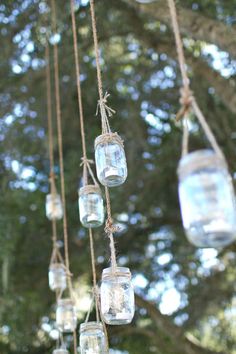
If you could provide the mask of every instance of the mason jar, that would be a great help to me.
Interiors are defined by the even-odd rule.
[[[106,323],[110,325],[120,325],[127,324],[131,322],[133,318],[135,309],[134,294],[133,287],[131,281],[131,274],[129,268],[123,267],[116,267],[116,273],[112,272],[112,268],[108,268],[104,269],[102,274],[101,293],[100,292],[101,300],[101,309],[102,315]]]
[[[187,236],[190,242],[198,247],[211,247],[220,248],[229,244],[236,239],[236,209],[235,196],[231,177],[228,171],[227,165],[225,160],[217,155],[211,150],[200,150],[188,154],[181,159],[178,167],[179,183],[179,196],[183,225]]]
[[[62,219],[63,215],[63,210],[61,198],[59,194],[48,194],[46,197],[46,215],[49,220],[58,220]]]
[[[124,148],[122,139],[120,137],[117,133],[106,133],[108,134],[103,134],[97,137],[95,141],[95,160],[96,164],[97,176],[101,184],[108,187],[113,187],[118,186],[124,183],[127,177],[127,166]]]
[[[69,332],[73,332],[76,328],[77,324],[77,320],[75,304],[72,300],[68,298],[69,299],[59,299],[57,304],[56,317],[56,323],[59,330],[66,333]]]
[[[52,291],[61,291],[61,292],[65,290],[67,286],[67,277],[66,272],[65,265],[61,263],[54,263],[50,265],[49,270],[48,276],[49,280],[49,286]]]
[[[104,221],[104,208],[102,195],[101,190],[99,186],[93,185],[87,185],[79,189],[79,206],[80,220],[83,226],[89,228],[94,228],[98,227],[102,225]]]
[[[66,349],[61,348],[53,350],[53,354],[69,354],[69,353]]]
[[[100,322],[89,322],[85,323],[80,324],[80,353],[83,354],[106,354],[108,353],[105,336],[102,323]]]

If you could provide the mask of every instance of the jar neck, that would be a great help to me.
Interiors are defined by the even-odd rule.
[[[126,278],[130,280],[131,278],[131,273],[129,269],[130,268],[122,267],[116,267],[115,272],[111,267],[109,268],[104,269],[102,275],[102,279],[113,279],[122,277]]]

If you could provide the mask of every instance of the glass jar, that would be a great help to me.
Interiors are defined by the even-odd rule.
[[[122,139],[120,137],[117,133],[106,133],[108,134],[103,134],[97,137],[95,141],[95,158],[97,174],[99,180],[102,185],[110,187],[118,186],[124,183],[127,177],[127,166],[124,148]]]
[[[62,219],[63,215],[63,210],[61,198],[59,194],[48,194],[46,197],[46,215],[49,220],[58,220]]]
[[[69,353],[66,349],[61,348],[53,350],[53,354],[69,354]]]
[[[83,226],[89,228],[94,228],[98,227],[102,225],[104,221],[104,208],[102,195],[99,186],[93,185],[87,185],[79,189],[79,206],[80,220]]]
[[[112,325],[120,325],[127,324],[131,322],[133,318],[135,309],[134,294],[133,287],[131,281],[131,274],[129,268],[121,267],[117,267],[115,275],[112,271],[112,268],[108,268],[104,269],[102,274],[101,293],[101,309],[102,315],[106,323]]]
[[[179,183],[179,195],[183,224],[188,238],[191,243],[198,247],[214,247],[216,248],[226,246],[236,239],[236,209],[235,196],[233,188],[232,180],[229,174],[226,161],[218,156],[211,150],[200,150],[188,154],[181,159],[178,167]]]
[[[58,329],[62,332],[69,333],[67,332],[72,332],[76,329],[77,323],[77,319],[75,306],[74,302],[70,299],[60,299],[57,304],[56,317],[56,322]]]
[[[50,265],[49,270],[48,276],[49,280],[49,286],[52,291],[63,291],[66,289],[67,285],[67,279],[65,265],[61,263],[54,263]]]
[[[107,354],[108,352],[102,323],[100,322],[88,322],[86,323],[82,323],[80,326],[80,353],[83,354]]]

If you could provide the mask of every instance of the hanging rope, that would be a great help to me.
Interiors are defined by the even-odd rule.
[[[178,57],[179,64],[182,78],[182,87],[180,91],[181,97],[180,99],[181,107],[180,111],[176,114],[176,119],[179,120],[185,117],[189,112],[192,109],[196,116],[211,145],[215,152],[218,156],[224,159],[224,156],[220,147],[217,142],[213,133],[197,103],[192,91],[190,89],[190,81],[188,77],[187,68],[183,47],[177,16],[176,8],[174,0],[168,0],[168,2],[175,40]],[[182,145],[182,155],[185,155],[188,151],[188,131],[187,126],[188,125],[184,124],[184,141]]]
[[[73,299],[73,293],[71,277],[70,266],[69,252],[68,243],[68,229],[66,209],[65,183],[64,172],[63,146],[61,115],[60,98],[59,75],[58,50],[57,42],[55,42],[53,47],[54,61],[54,73],[55,87],[56,109],[57,126],[58,136],[59,162],[60,168],[60,172],[61,192],[63,208],[63,225],[64,241],[65,259],[65,263],[67,271],[67,279],[69,291],[71,299]],[[55,35],[57,32],[57,20],[56,11],[55,0],[51,0],[52,18],[52,28]],[[75,330],[73,334],[74,346],[74,354],[78,353],[77,352],[77,337]]]
[[[115,111],[107,105],[107,100],[109,96],[107,92],[103,96],[103,90],[101,70],[100,63],[99,51],[97,30],[94,0],[90,0],[90,5],[92,24],[92,28],[94,43],[95,55],[96,59],[97,75],[98,90],[99,94],[99,99],[97,109],[97,115],[98,113],[98,108],[100,108],[101,117],[102,125],[102,134],[105,134],[103,138],[107,141],[111,137],[107,137],[117,133],[111,133],[108,116],[110,118]],[[107,208],[107,215],[108,215],[106,223],[105,231],[108,236],[110,241],[111,263],[112,271],[115,275],[117,266],[115,244],[113,234],[117,229],[113,224],[111,213],[111,207],[109,191],[107,187],[105,187],[106,200]]]

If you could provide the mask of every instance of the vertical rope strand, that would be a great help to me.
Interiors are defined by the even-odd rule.
[[[180,101],[182,106],[181,110],[177,113],[177,119],[184,118],[191,108],[195,114],[204,132],[216,154],[221,158],[225,158],[224,157],[223,153],[210,127],[207,122],[205,117],[197,103],[195,98],[190,89],[190,81],[187,73],[187,69],[182,40],[181,38],[180,31],[175,3],[175,0],[168,0],[168,2],[172,24],[175,40],[176,47],[178,58],[183,84],[181,91],[181,99]],[[185,140],[182,145],[182,155],[186,153],[188,147],[186,145],[186,132],[185,130],[183,139]]]
[[[72,297],[72,287],[70,275],[70,265],[68,243],[68,234],[67,219],[66,208],[65,185],[64,171],[63,148],[62,130],[61,115],[60,98],[59,75],[58,50],[57,42],[55,42],[53,46],[54,62],[54,73],[55,87],[56,109],[57,126],[58,134],[58,142],[59,158],[60,172],[61,188],[61,192],[63,208],[63,225],[64,241],[65,259],[65,263],[67,270],[68,274],[67,275],[69,291]],[[55,0],[51,0],[52,14],[52,27],[55,35],[57,31],[57,22],[56,11]]]
[[[93,289],[95,302],[96,314],[96,321],[99,322],[99,313],[97,291],[97,279],[96,272],[95,259],[94,244],[93,237],[93,233],[91,228],[89,228],[90,249],[91,261],[92,270],[93,282]]]

